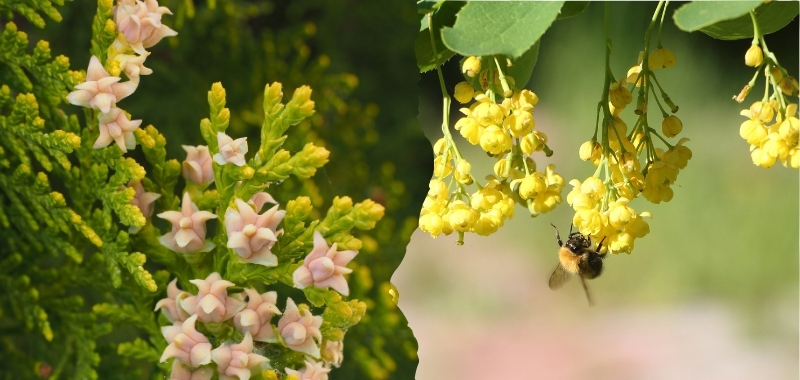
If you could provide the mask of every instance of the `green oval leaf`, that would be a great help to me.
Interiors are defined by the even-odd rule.
[[[454,26],[442,29],[442,40],[449,49],[465,56],[480,56],[501,54],[513,58],[519,57],[531,48],[547,30],[558,15],[564,3],[563,1],[546,2],[470,2],[465,5],[458,14]]]
[[[673,16],[676,26],[682,30],[689,32],[695,31],[712,25],[721,21],[733,19],[743,15],[747,15],[749,11],[759,6],[763,2],[759,1],[736,1],[716,2],[696,1],[687,4],[676,10]]]
[[[797,16],[800,11],[800,3],[793,1],[782,2],[774,1],[762,5],[755,9],[756,17],[761,34],[765,35],[776,32],[784,27],[788,24]],[[752,38],[754,34],[751,17],[749,13],[731,20],[722,21],[710,26],[701,29],[700,31],[714,38],[722,40],[732,40]]]

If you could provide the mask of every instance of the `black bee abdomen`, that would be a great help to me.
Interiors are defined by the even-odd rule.
[[[603,262],[602,258],[598,255],[592,252],[593,253],[588,253],[586,259],[581,261],[581,267],[584,278],[588,279],[592,279],[598,277],[602,272],[603,266]]]

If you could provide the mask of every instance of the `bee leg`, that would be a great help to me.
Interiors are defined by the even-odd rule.
[[[585,292],[589,306],[594,306],[594,303],[588,288],[585,280],[583,276],[581,275],[580,277],[581,283]]]
[[[552,225],[556,231],[558,245],[561,246],[563,246],[563,243],[560,237],[559,231],[555,225],[551,223],[551,227]]]
[[[595,252],[596,253],[602,257],[606,254],[601,254],[600,252],[603,245],[603,243],[606,237],[605,238],[604,236],[598,244],[597,248]]]

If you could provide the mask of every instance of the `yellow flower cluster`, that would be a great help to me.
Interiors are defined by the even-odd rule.
[[[470,173],[472,165],[461,157],[447,129],[443,127],[444,137],[435,143],[434,178],[430,183],[430,189],[424,203],[419,222],[420,228],[435,237],[441,234],[460,233],[460,238],[467,232],[485,236],[493,233],[503,226],[506,219],[513,217],[515,202],[525,205],[533,217],[551,211],[562,201],[561,193],[565,183],[564,179],[556,173],[554,165],[548,165],[544,172],[536,171],[536,163],[530,156],[536,152],[544,152],[548,157],[552,152],[547,145],[547,135],[535,129],[534,109],[539,99],[535,93],[527,89],[512,91],[513,79],[494,70],[481,69],[481,60],[475,56],[464,59],[462,71],[467,79],[475,78],[476,84],[461,82],[455,86],[453,97],[461,104],[472,104],[459,110],[465,115],[456,122],[454,127],[471,145],[477,145],[495,159],[494,175],[485,176],[487,181],[483,186]],[[470,194],[465,187],[474,183],[479,189]],[[490,84],[488,79],[493,77],[494,81]],[[480,86],[484,91],[475,91]]]
[[[750,144],[751,158],[756,165],[766,168],[770,167],[780,160],[783,165],[794,168],[800,168],[800,148],[798,148],[798,131],[800,127],[800,121],[796,116],[798,105],[793,103],[787,106],[784,114],[781,113],[779,104],[775,99],[768,102],[758,101],[752,104],[750,108],[741,111],[741,115],[749,118],[740,125],[740,136]]]
[[[643,237],[649,233],[649,226],[643,217],[651,217],[649,212],[636,213],[634,209],[628,205],[629,199],[625,197],[621,197],[609,202],[606,209],[602,207],[604,199],[608,199],[606,185],[598,177],[589,177],[583,183],[576,179],[570,182],[574,189],[567,195],[567,201],[576,212],[573,218],[573,224],[579,229],[581,233],[591,235],[596,242],[605,238],[603,248],[612,253],[631,253],[635,239]]]

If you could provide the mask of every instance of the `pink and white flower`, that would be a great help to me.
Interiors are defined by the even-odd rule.
[[[162,333],[169,344],[160,358],[160,362],[164,362],[170,358],[174,358],[191,367],[197,367],[211,362],[211,350],[212,346],[206,337],[195,329],[196,315],[190,317],[182,324],[180,332],[174,335],[165,333],[175,331],[162,329]]]
[[[178,360],[174,360],[169,379],[172,380],[210,380],[214,373],[213,369],[208,366],[203,366],[194,370],[189,369]]]
[[[125,73],[130,80],[138,84],[139,83],[140,75],[150,75],[153,71],[143,65],[146,59],[150,54],[150,52],[146,52],[140,55],[124,54],[117,54],[113,59],[119,63],[120,70]]]
[[[343,341],[339,341],[325,341],[321,352],[322,358],[333,366],[339,368],[343,361]]]
[[[244,289],[248,296],[247,307],[234,316],[234,325],[239,332],[243,333],[250,333],[254,340],[264,342],[276,342],[277,340],[270,321],[275,314],[281,315],[281,313],[275,304],[277,300],[277,292],[272,291],[260,294],[254,289],[250,288]]]
[[[247,203],[237,197],[235,201],[237,208],[228,207],[225,214],[225,223],[228,236],[227,247],[233,249],[240,257],[242,261],[267,266],[277,266],[278,258],[271,252],[271,248],[277,240],[277,235],[281,232],[276,230],[278,225],[286,214],[286,210],[278,210],[279,204],[260,215]]]
[[[214,161],[220,165],[224,165],[228,163],[232,163],[238,166],[242,166],[246,164],[245,155],[248,151],[248,145],[247,147],[246,137],[241,138],[234,140],[229,136],[222,132],[218,132],[218,144],[220,152],[213,156]]]
[[[253,349],[253,339],[248,331],[241,343],[229,345],[225,344],[213,350],[211,353],[212,360],[216,363],[220,380],[238,380],[249,379],[251,375],[251,369],[269,360],[266,357],[252,353]]]
[[[104,113],[108,113],[115,104],[119,101],[130,95],[135,91],[137,84],[130,81],[120,83],[121,77],[113,77],[106,71],[98,58],[94,56],[91,57],[87,72],[86,81],[76,86],[74,91],[70,92],[67,96],[67,101],[71,104],[90,108],[97,109]]]
[[[218,218],[215,214],[207,211],[199,211],[198,207],[192,202],[188,192],[183,195],[181,211],[167,211],[156,215],[171,222],[173,226],[172,231],[160,237],[159,241],[165,246],[176,252],[187,254],[199,252],[207,252],[214,248],[214,243],[205,240],[206,230],[205,222],[210,219]]]
[[[150,220],[153,212],[153,203],[162,195],[152,192],[146,192],[140,180],[136,182],[129,182],[127,187],[131,187],[135,190],[135,194],[130,204],[136,206],[147,220]]]
[[[316,362],[312,360],[305,361],[305,367],[301,371],[297,371],[289,368],[285,368],[286,375],[295,375],[300,380],[328,380],[329,377],[328,374],[331,370],[330,368],[326,368],[323,362]]]
[[[214,182],[214,175],[212,165],[212,159],[208,147],[203,145],[195,146],[182,145],[183,149],[187,152],[187,157],[182,164],[182,173],[185,179],[188,181],[201,186],[206,186]]]
[[[161,19],[163,14],[172,14],[168,8],[164,7],[159,7],[157,0],[134,1],[136,0],[123,0],[113,9],[114,15],[114,20],[117,25],[119,30],[123,35],[133,50],[140,54],[145,54],[145,48],[152,47],[163,38],[177,35],[177,32],[167,26],[162,24]]]
[[[100,134],[93,146],[94,149],[99,149],[108,146],[112,141],[116,142],[120,149],[124,152],[135,147],[136,142],[135,137],[133,132],[141,125],[142,120],[129,120],[128,117],[120,108],[115,107],[110,109],[107,113],[101,113],[99,116],[99,130]]]
[[[229,297],[227,293],[227,288],[236,285],[229,281],[222,279],[219,273],[215,272],[209,275],[206,279],[189,280],[198,287],[198,292],[197,296],[190,296],[180,300],[180,306],[190,313],[196,313],[200,321],[206,323],[219,323],[231,318],[245,307],[244,302],[233,297]]]
[[[303,265],[297,268],[293,274],[294,283],[295,287],[302,289],[308,286],[313,285],[319,288],[332,288],[343,295],[349,295],[349,286],[343,275],[351,273],[351,269],[345,267],[358,253],[352,250],[342,251],[336,251],[336,242],[329,248],[325,240],[319,232],[315,230],[314,237],[314,245],[312,250],[304,260]]]
[[[285,310],[283,315],[278,322],[278,331],[287,347],[293,350],[307,354],[316,357],[320,357],[320,350],[317,343],[323,339],[320,330],[323,320],[322,316],[313,316],[308,309],[300,310],[291,298],[288,298]]]
[[[177,323],[182,323],[192,315],[180,306],[180,301],[191,296],[191,294],[185,291],[178,289],[177,284],[177,278],[169,283],[167,290],[167,297],[157,302],[154,311],[161,309],[163,314],[165,315],[170,322]]]

